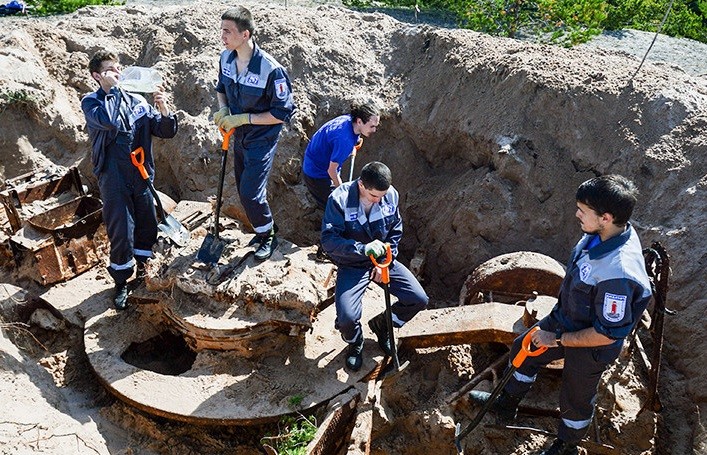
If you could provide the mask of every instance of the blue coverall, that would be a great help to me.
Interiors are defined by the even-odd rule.
[[[142,146],[145,154],[144,164],[152,181],[154,177],[154,162],[152,152],[152,136],[170,138],[176,135],[178,127],[175,115],[163,116],[140,95],[125,92],[113,87],[108,94],[101,88],[83,98],[81,104],[86,120],[88,132],[92,145],[92,156],[93,172],[97,176],[103,204],[102,214],[110,242],[110,265],[107,270],[117,283],[124,283],[132,274],[136,259],[143,262],[152,255],[152,248],[157,238],[157,222],[153,199],[145,181],[131,161],[129,153]]]
[[[528,392],[535,380],[540,367],[564,357],[564,364],[560,397],[561,420],[558,431],[558,438],[570,444],[578,444],[584,436],[592,419],[597,389],[602,373],[619,355],[625,338],[640,319],[651,298],[650,282],[645,268],[640,241],[633,227],[629,224],[623,233],[587,249],[589,243],[594,236],[585,234],[575,247],[567,267],[567,273],[561,285],[558,302],[549,315],[537,323],[542,330],[555,332],[558,337],[565,332],[573,332],[592,327],[599,333],[617,341],[609,345],[583,348],[561,347],[551,348],[537,357],[528,357],[514,373],[504,390],[511,395],[521,398]],[[519,352],[524,334],[514,341],[511,351],[511,360]]]
[[[390,292],[399,299],[392,306],[394,326],[400,327],[427,306],[429,299],[421,285],[407,268],[395,259],[398,253],[398,245],[402,235],[403,225],[398,206],[399,194],[392,185],[379,203],[373,205],[368,216],[361,205],[357,179],[339,186],[333,191],[328,200],[323,218],[321,238],[323,248],[338,267],[335,298],[337,316],[336,325],[346,343],[354,343],[362,333],[360,321],[362,313],[362,300],[366,288],[371,281],[370,276],[373,266],[369,258],[365,253],[365,245],[376,239],[390,244],[393,257],[393,261],[390,267]]]
[[[271,116],[288,123],[295,109],[290,81],[286,71],[275,59],[256,45],[246,71],[238,74],[236,62],[237,51],[223,50],[220,58],[218,82],[216,88],[217,92],[225,94],[231,114],[271,112]],[[272,214],[267,199],[267,181],[271,169],[282,124],[266,125],[257,125],[247,124],[237,128],[230,141],[233,145],[235,176],[241,202],[248,218],[256,233],[261,234],[269,232],[273,226]]]

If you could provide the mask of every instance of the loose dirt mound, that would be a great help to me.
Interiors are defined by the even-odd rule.
[[[645,246],[658,239],[672,255],[673,278],[668,305],[679,313],[667,318],[663,399],[665,407],[656,444],[665,453],[705,453],[707,446],[703,415],[707,412],[706,347],[700,328],[707,304],[702,289],[707,277],[707,230],[703,208],[707,205],[707,82],[666,67],[647,64],[634,80],[628,80],[638,62],[622,54],[601,50],[550,48],[463,31],[405,24],[378,13],[361,14],[334,7],[307,8],[246,2],[256,16],[258,43],[289,69],[299,113],[282,134],[269,190],[275,216],[284,237],[304,246],[316,241],[319,213],[299,177],[305,142],[324,121],[345,111],[351,96],[375,93],[387,107],[379,131],[367,141],[356,162],[357,168],[374,159],[389,164],[401,196],[406,229],[402,251],[408,258],[423,246],[427,255],[423,284],[437,302],[456,298],[467,274],[478,264],[498,254],[524,249],[544,253],[562,262],[579,234],[573,213],[576,185],[595,175],[618,172],[635,180],[642,193],[633,219]],[[5,19],[0,22],[0,176],[3,180],[53,163],[66,166],[77,163],[91,182],[87,137],[79,105],[81,96],[95,88],[85,68],[91,55],[103,46],[118,52],[124,65],[155,66],[167,81],[180,119],[180,132],[174,140],[156,142],[157,187],[176,199],[205,200],[216,192],[219,137],[209,118],[216,106],[213,87],[216,77],[221,3],[201,2],[192,6],[85,8],[74,14],[50,19]],[[241,218],[232,176],[227,178],[225,214]]]

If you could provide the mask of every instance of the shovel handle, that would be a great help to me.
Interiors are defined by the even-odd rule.
[[[369,257],[376,268],[381,269],[381,280],[384,284],[388,284],[390,282],[389,271],[389,267],[392,262],[392,250],[390,244],[386,242],[386,257],[385,261],[380,263],[376,261],[376,259],[373,254],[370,254]]]
[[[223,128],[219,127],[220,132],[223,136],[222,145],[222,151],[227,151],[229,146],[230,137],[232,136],[235,131],[235,128],[232,129],[227,131]]]
[[[354,151],[353,152],[354,156],[361,148],[363,144],[363,138],[359,138],[354,147]]]
[[[139,147],[131,152],[130,156],[133,165],[137,167],[141,175],[144,180],[148,180],[149,176],[144,166],[144,162],[145,156],[143,147]]]
[[[536,331],[540,330],[540,326],[536,326],[529,330],[522,340],[521,349],[518,353],[513,359],[512,364],[515,368],[519,368],[527,357],[534,357],[538,356],[547,351],[548,347],[544,346],[539,347],[535,350],[531,350],[531,335]]]

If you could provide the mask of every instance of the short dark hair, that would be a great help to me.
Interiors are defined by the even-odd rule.
[[[222,14],[221,19],[233,21],[236,25],[237,29],[241,32],[246,30],[250,32],[251,38],[255,32],[255,24],[251,13],[246,7],[238,6],[229,9],[224,13]]]
[[[392,183],[392,177],[390,169],[384,164],[380,162],[375,161],[366,164],[361,171],[360,179],[363,185],[367,189],[373,189],[379,191],[387,191]]]
[[[576,193],[576,200],[585,204],[600,215],[606,213],[610,213],[614,218],[613,223],[618,226],[622,226],[626,224],[632,215],[633,209],[637,200],[638,190],[632,181],[627,178],[617,174],[612,174],[593,178],[586,181],[579,186]]]
[[[107,61],[112,61],[119,62],[118,55],[114,52],[106,50],[98,50],[93,56],[90,60],[88,66],[89,72],[91,76],[95,72],[100,72],[102,62]]]
[[[377,102],[371,99],[367,100],[359,100],[351,102],[350,114],[354,123],[358,117],[363,123],[367,123],[371,117],[380,115],[380,108]]]

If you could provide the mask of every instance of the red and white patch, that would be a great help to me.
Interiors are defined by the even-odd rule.
[[[622,320],[625,314],[627,301],[627,296],[608,293],[605,293],[603,308],[603,317],[610,322],[618,322]]]
[[[289,93],[289,89],[287,85],[286,79],[282,78],[274,81],[275,89],[275,93],[278,99],[282,100],[286,99]]]

